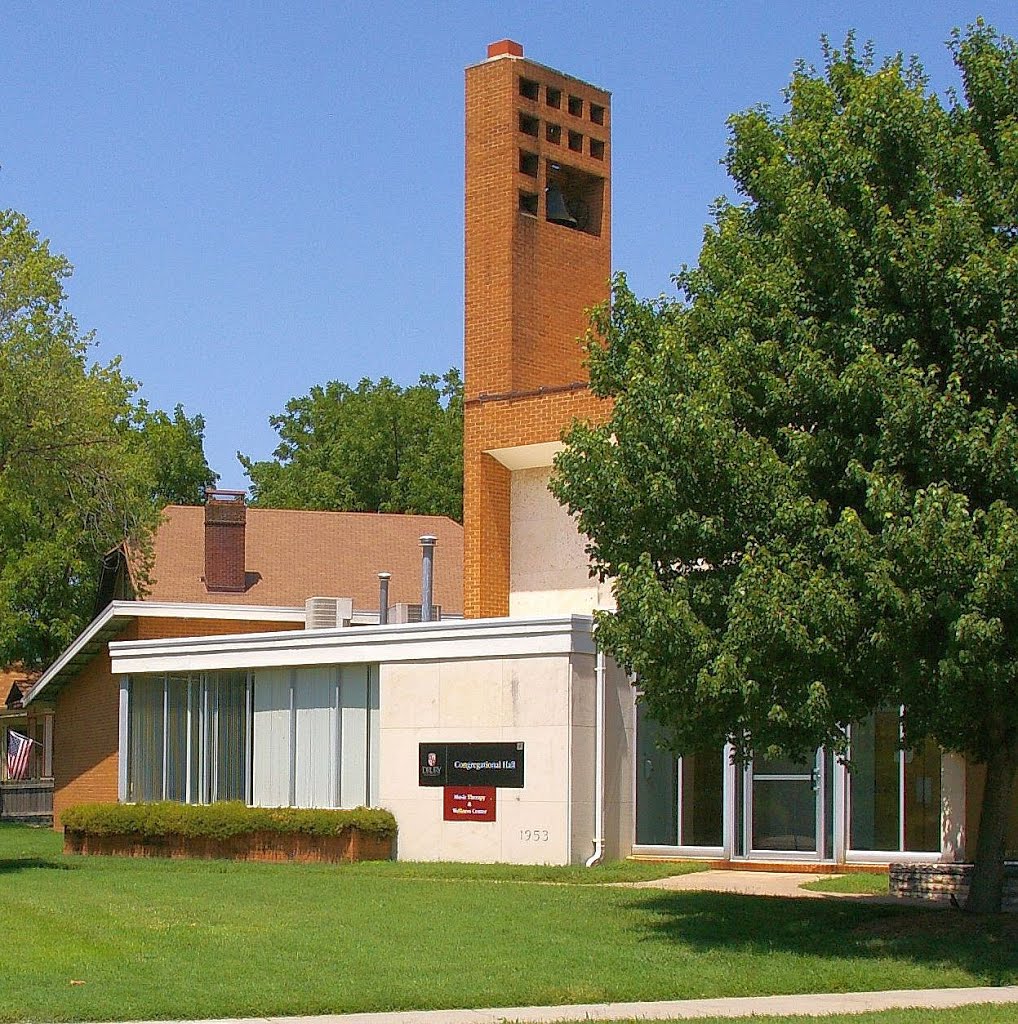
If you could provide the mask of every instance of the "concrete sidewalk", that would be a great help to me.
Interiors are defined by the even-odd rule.
[[[741,896],[781,896],[794,899],[837,899],[860,903],[878,903],[893,906],[911,906],[926,909],[949,909],[948,897],[920,899],[906,896],[893,896],[889,893],[844,893],[822,892],[801,888],[807,883],[837,878],[836,874],[820,874],[810,871],[784,871],[732,870],[728,868],[715,868],[707,871],[694,871],[689,874],[673,874],[663,879],[653,879],[643,882],[611,882],[606,884],[626,889],[663,889],[669,892],[700,892],[731,893]]]
[[[736,894],[793,897],[822,898],[830,894],[799,888],[805,883],[818,881],[830,876],[804,872],[715,869],[642,881],[608,883],[616,887],[661,889],[671,891],[710,891]]]
[[[706,1017],[743,1018],[758,1015],[823,1015],[903,1008],[947,1008],[979,1004],[1018,1004],[1018,986],[827,994],[762,996],[647,1002],[607,1003],[558,1006],[342,1014],[308,1017],[279,1017],[255,1018],[245,1021],[216,1021],[203,1024],[506,1024],[511,1021],[526,1024],[582,1021],[694,1019]],[[197,1022],[178,1022],[182,1024],[201,1024]]]
[[[804,872],[718,869],[635,882],[607,883],[611,886],[672,891],[703,891],[758,896],[845,900],[864,903],[944,909],[950,906],[948,898],[915,898],[894,896],[887,893],[880,894],[818,891],[801,888],[805,884],[839,876]]]

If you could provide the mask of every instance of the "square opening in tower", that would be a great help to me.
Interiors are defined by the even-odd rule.
[[[603,211],[605,182],[603,178],[572,167],[548,161],[546,176],[546,189],[549,196],[555,189],[560,194],[569,216],[576,223],[569,223],[564,218],[553,220],[549,210],[545,217],[554,223],[595,236],[600,236]]]
[[[539,133],[539,119],[533,116],[526,114],[521,111],[519,114],[519,130],[523,133],[536,138]]]
[[[524,98],[535,101],[539,99],[539,84],[535,81],[521,77],[519,80],[519,94]]]
[[[520,190],[519,195],[518,208],[520,213],[526,214],[537,218],[539,210],[539,198],[537,193]]]

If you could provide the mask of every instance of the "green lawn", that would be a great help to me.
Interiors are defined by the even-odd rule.
[[[838,893],[888,895],[888,873],[871,873],[857,872],[841,875],[822,877],[816,881],[804,884],[802,888],[815,891]]]
[[[1018,920],[980,920],[956,913],[809,899],[793,900],[571,884],[594,876],[571,870],[384,864],[313,866],[62,857],[58,837],[43,830],[0,828],[0,883],[6,927],[17,927],[17,956],[9,955],[0,974],[0,1020],[102,1020],[284,1015],[398,1009],[511,1005],[1018,983]],[[669,872],[676,866],[629,864],[605,869],[602,878]]]

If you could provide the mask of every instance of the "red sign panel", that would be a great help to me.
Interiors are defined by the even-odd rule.
[[[487,786],[461,787],[445,786],[444,791],[444,821],[496,821],[496,788]]]

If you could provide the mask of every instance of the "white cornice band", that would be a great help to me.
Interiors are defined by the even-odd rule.
[[[162,672],[178,672],[330,664],[345,664],[525,657],[539,655],[595,654],[591,617],[585,615],[534,619],[482,619],[341,629],[112,642],[109,646],[114,675]]]

